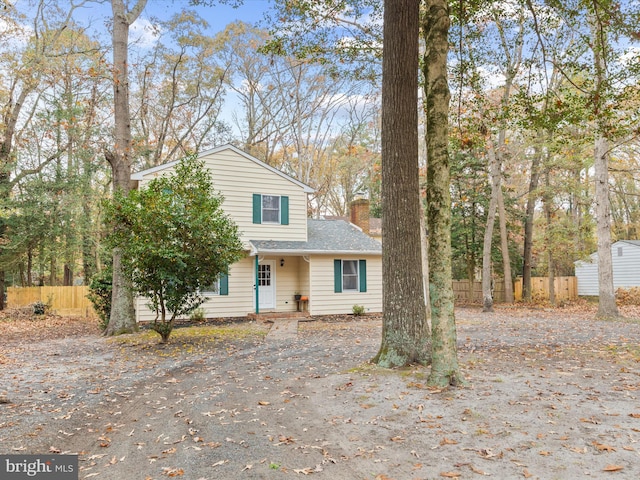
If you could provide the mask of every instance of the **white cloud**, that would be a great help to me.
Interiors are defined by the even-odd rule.
[[[130,27],[129,36],[130,42],[135,44],[141,48],[152,48],[158,40],[162,32],[158,26],[153,24],[148,20],[144,18],[138,18]]]

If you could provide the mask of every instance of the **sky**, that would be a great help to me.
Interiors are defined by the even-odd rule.
[[[156,17],[164,21],[183,9],[195,10],[210,24],[209,30],[212,36],[221,31],[230,23],[239,20],[252,24],[259,22],[263,19],[263,15],[269,8],[271,0],[243,0],[243,4],[236,8],[216,2],[215,6],[193,6],[189,4],[189,0],[148,0],[145,8],[140,17],[132,27],[130,34],[143,31],[150,18]],[[75,17],[85,24],[89,23],[96,28],[103,28],[105,21],[110,19],[112,13],[109,0],[105,0],[93,2],[89,0],[86,7],[82,8]],[[18,3],[24,3],[28,0],[18,0]],[[129,0],[128,4],[133,4],[135,0]]]

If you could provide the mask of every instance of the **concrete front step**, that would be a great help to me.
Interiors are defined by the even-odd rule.
[[[308,319],[310,315],[306,312],[299,312],[295,311],[293,312],[266,312],[257,314],[255,313],[251,313],[247,315],[247,318],[258,321],[263,322],[272,322],[277,319],[297,319],[304,320]]]

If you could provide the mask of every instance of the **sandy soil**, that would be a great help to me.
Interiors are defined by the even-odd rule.
[[[381,330],[380,318],[325,319],[301,323],[297,339],[265,341],[269,325],[245,323],[176,330],[170,345],[158,346],[156,336],[141,334],[105,339],[86,321],[64,319],[32,320],[0,319],[5,335],[0,344],[0,444],[0,453],[79,453],[81,479],[118,480],[181,478],[191,480],[284,478],[310,475],[327,479],[391,479],[476,478],[517,479],[640,478],[640,324],[636,321],[595,321],[593,309],[500,309],[488,315],[475,308],[457,308],[459,359],[470,386],[440,391],[426,388],[427,368],[384,371],[367,363],[379,347]]]

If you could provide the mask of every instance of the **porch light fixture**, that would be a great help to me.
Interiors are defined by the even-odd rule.
[[[284,258],[281,258],[280,261],[280,266],[283,267],[285,262]]]

